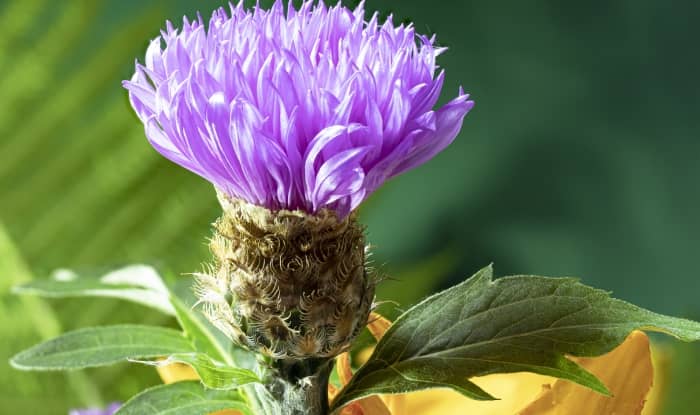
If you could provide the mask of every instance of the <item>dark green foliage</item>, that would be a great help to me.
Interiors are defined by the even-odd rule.
[[[564,356],[600,356],[622,343],[632,330],[639,329],[664,332],[685,341],[700,341],[700,323],[656,314],[623,301],[611,298],[606,292],[588,287],[570,278],[551,278],[532,276],[515,276],[492,280],[492,268],[487,267],[465,282],[424,300],[397,319],[378,344],[369,360],[353,377],[334,403],[337,407],[364,396],[380,393],[400,393],[434,387],[450,387],[473,399],[485,400],[496,399],[468,379],[489,374],[527,371],[565,379],[579,383],[601,393],[608,394],[606,387],[594,376]]]

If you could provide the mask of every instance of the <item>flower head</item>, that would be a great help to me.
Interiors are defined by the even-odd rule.
[[[328,9],[322,2],[305,1],[297,10],[290,1],[286,11],[278,0],[268,12],[258,7],[246,11],[241,2],[228,12],[222,8],[213,13],[207,29],[201,17],[191,23],[185,17],[181,31],[170,24],[148,47],[144,65],[137,63],[133,79],[124,82],[136,113],[144,124],[149,142],[165,157],[207,179],[226,195],[271,209],[303,210],[313,214],[326,207],[344,217],[389,178],[424,163],[453,141],[473,104],[463,92],[441,108],[434,109],[443,84],[444,73],[438,70],[435,59],[445,49],[435,46],[433,38],[417,35],[411,25],[394,26],[390,17],[381,25],[376,14],[366,21],[362,3],[353,12],[339,4]]]

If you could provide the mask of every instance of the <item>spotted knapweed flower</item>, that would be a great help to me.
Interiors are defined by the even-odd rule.
[[[374,284],[365,271],[364,233],[351,212],[386,180],[426,162],[452,142],[473,104],[463,92],[440,108],[435,108],[445,77],[436,64],[436,57],[444,51],[433,39],[416,34],[412,25],[394,25],[390,17],[381,24],[376,13],[367,20],[362,3],[354,11],[339,5],[328,8],[321,2],[305,1],[297,10],[290,1],[286,11],[279,0],[269,9],[246,10],[242,4],[214,12],[207,29],[201,17],[191,22],[185,18],[181,31],[168,22],[165,31],[148,46],[144,65],[137,63],[134,78],[123,83],[151,144],[165,157],[207,179],[216,187],[224,212],[210,244],[216,261],[210,272],[200,275],[200,296],[212,321],[235,340],[277,357],[334,356],[343,350],[365,324],[373,300]]]

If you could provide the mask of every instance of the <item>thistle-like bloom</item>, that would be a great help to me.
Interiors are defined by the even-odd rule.
[[[286,13],[278,0],[268,12],[257,7],[249,12],[241,5],[215,11],[206,29],[201,18],[191,23],[186,18],[180,31],[168,23],[165,31],[147,47],[145,66],[137,63],[135,76],[124,84],[152,145],[166,157],[209,180],[216,187],[223,210],[209,245],[215,261],[205,273],[198,274],[197,294],[208,318],[235,342],[281,361],[332,357],[344,351],[366,323],[374,300],[375,281],[365,268],[365,243],[363,231],[352,211],[387,179],[425,162],[453,141],[473,103],[463,93],[442,107],[434,110],[445,78],[434,61],[444,49],[434,46],[434,40],[416,34],[411,25],[395,27],[390,18],[380,25],[376,14],[366,21],[362,4],[353,11],[339,5],[328,8],[321,2],[306,1],[296,10],[291,3]],[[280,372],[297,374],[299,368]]]
[[[148,47],[144,66],[137,63],[134,77],[125,83],[133,106],[144,125],[149,142],[165,157],[207,179],[228,196],[271,209],[301,210],[314,214],[327,207],[343,218],[389,178],[426,162],[453,141],[473,103],[461,90],[458,96],[441,108],[434,109],[443,85],[444,73],[437,68],[436,57],[445,49],[434,45],[434,39],[416,34],[412,25],[394,26],[390,17],[381,25],[376,14],[366,21],[362,3],[353,12],[339,4],[328,9],[322,2],[305,1],[297,11],[291,3],[286,13],[278,0],[270,10],[246,10],[241,2],[227,13],[223,8],[215,11],[206,29],[201,17],[192,23],[185,18],[181,31],[170,25]]]

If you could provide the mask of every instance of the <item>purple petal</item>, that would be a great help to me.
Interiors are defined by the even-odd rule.
[[[428,130],[420,137],[416,138],[416,142],[414,150],[390,173],[389,177],[397,175],[414,168],[426,162],[440,152],[451,143],[459,132],[464,118],[474,105],[473,101],[467,101],[468,96],[464,95],[455,99],[436,112],[435,119],[436,130],[432,131]]]
[[[143,65],[136,63],[133,79],[124,82],[131,104],[144,125],[149,143],[167,158],[205,178],[228,195],[273,209],[302,209],[312,213],[324,208],[334,209],[341,217],[350,213],[388,178],[424,163],[455,139],[463,120],[473,103],[463,94],[441,108],[435,108],[445,79],[444,71],[437,71],[436,57],[445,50],[434,45],[435,39],[416,34],[412,25],[396,27],[389,18],[380,26],[376,13],[366,21],[363,2],[353,11],[339,4],[327,8],[323,2],[305,1],[297,8],[290,1],[285,12],[282,1],[277,0],[269,11],[256,6],[246,11],[241,1],[228,12],[222,8],[214,12],[206,28],[201,17],[192,21],[185,18],[179,31],[168,21],[162,35],[149,43]]]
[[[358,192],[361,188],[364,182],[365,175],[360,163],[361,160],[372,147],[362,147],[344,151],[337,154],[332,157],[322,165],[318,171],[317,179],[313,193],[313,200],[317,201],[318,205],[313,207],[316,211],[321,206],[327,206],[339,199]]]

